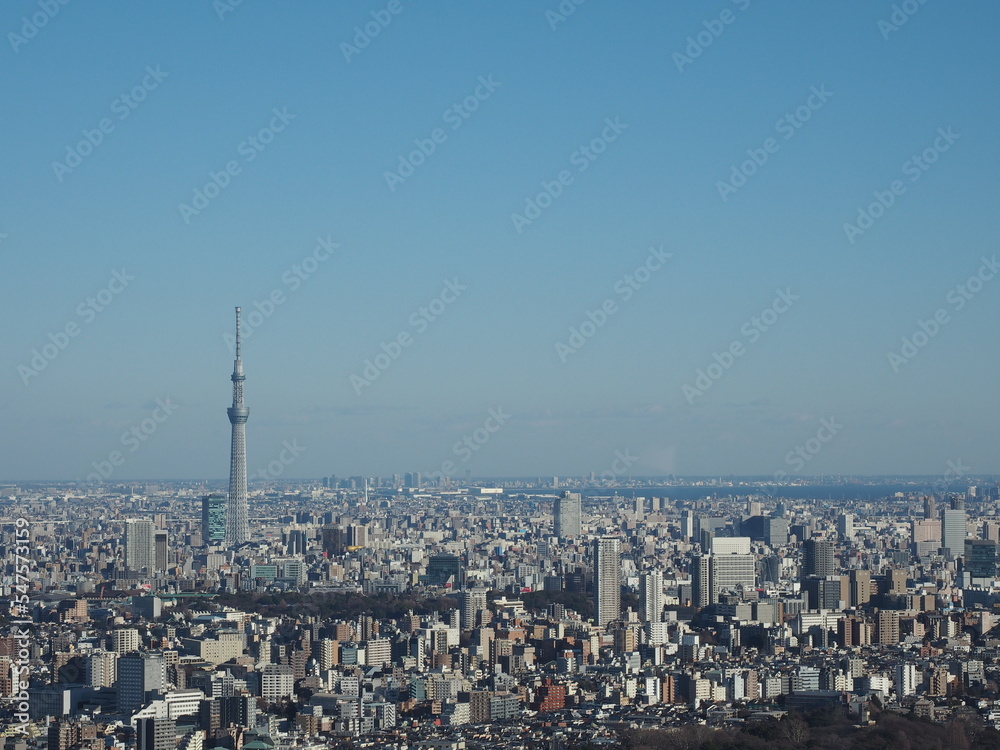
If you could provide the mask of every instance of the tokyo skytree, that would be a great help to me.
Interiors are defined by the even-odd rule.
[[[250,410],[244,405],[243,392],[244,375],[240,347],[240,307],[236,307],[236,335],[234,371],[231,377],[233,384],[233,404],[228,410],[228,416],[232,426],[231,461],[225,533],[225,543],[228,548],[236,547],[249,541],[249,534],[245,426]]]

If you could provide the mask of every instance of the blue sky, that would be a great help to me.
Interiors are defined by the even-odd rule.
[[[449,461],[456,475],[567,475],[611,471],[618,451],[627,453],[634,474],[941,473],[958,458],[974,473],[996,472],[996,329],[1000,290],[989,262],[997,251],[998,55],[993,34],[1000,11],[992,2],[901,4],[914,12],[892,30],[893,3],[767,4],[753,0],[675,3],[586,1],[560,21],[558,3],[243,3],[224,13],[211,2],[53,5],[16,1],[0,8],[0,78],[5,97],[0,245],[6,336],[0,355],[0,477],[82,479],[120,450],[111,479],[226,477],[228,470],[231,353],[225,343],[237,304],[248,314],[277,291],[282,302],[245,337],[250,471],[278,460],[286,440],[305,448],[280,472],[288,477],[438,471]],[[354,380],[401,333],[411,341],[365,386]],[[608,299],[614,310],[581,346],[559,350]],[[742,353],[698,394],[687,389],[735,344]],[[947,318],[910,357],[902,344],[940,309]],[[890,204],[861,234],[844,231],[879,195]],[[977,273],[982,277],[959,310],[955,290]],[[546,185],[557,195],[535,214],[524,213]],[[166,397],[179,407],[161,422],[146,422]],[[213,174],[225,186],[191,212]],[[652,248],[670,256],[634,278]],[[379,32],[354,50],[356,26]],[[511,415],[491,433],[490,408]],[[730,190],[733,168],[751,175]],[[827,418],[842,426],[817,438]],[[809,460],[788,459],[801,446]]]

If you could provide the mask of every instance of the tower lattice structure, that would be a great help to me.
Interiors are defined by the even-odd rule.
[[[241,357],[240,318],[241,308],[236,306],[236,341],[234,369],[231,378],[233,385],[233,405],[227,410],[232,429],[230,475],[226,517],[225,544],[230,548],[249,542],[249,533],[245,428],[250,410],[244,405],[243,388],[245,378]]]

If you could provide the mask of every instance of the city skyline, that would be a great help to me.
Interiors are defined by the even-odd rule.
[[[249,481],[419,471],[425,476],[676,476],[946,475],[955,463],[972,475],[996,474],[993,321],[998,313],[993,169],[1000,164],[992,29],[1000,9],[982,2],[956,8],[920,2],[899,21],[891,3],[782,8],[741,0],[674,7],[644,1],[625,10],[597,3],[518,9],[488,5],[443,9],[406,2],[290,9],[265,5],[65,8],[35,29],[36,4],[10,4],[0,15],[10,63],[2,74],[12,104],[4,150],[9,173],[0,220],[7,317],[16,321],[0,356],[0,410],[8,429],[0,440],[0,477],[7,481],[225,478],[226,432],[218,417],[220,363],[233,358],[230,307],[244,309],[243,347],[254,362],[254,424],[247,448]]]
[[[9,322],[0,357],[0,710],[5,750],[260,750],[712,747],[719,750],[927,747],[1000,749],[1000,394],[996,320],[1000,321],[998,3],[897,0],[785,3],[739,0],[442,4],[402,0],[325,3],[13,0],[0,6],[0,83],[6,96],[0,191],[0,307]]]

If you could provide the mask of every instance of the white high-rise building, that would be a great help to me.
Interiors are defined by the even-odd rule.
[[[645,624],[646,643],[653,646],[665,644],[668,640],[670,623],[666,622],[654,622],[650,621]]]
[[[140,645],[140,639],[138,630],[131,628],[115,629],[111,633],[111,648],[114,653],[121,655],[138,650]]]
[[[462,630],[470,630],[475,629],[478,625],[477,621],[479,614],[487,609],[487,590],[480,588],[463,590],[461,597],[461,604],[462,604],[460,625]]]
[[[155,571],[155,545],[154,538],[155,526],[151,520],[141,519],[126,519],[124,539],[125,567],[131,571],[138,571],[145,569],[151,573]]]
[[[265,701],[271,703],[277,702],[284,698],[289,698],[293,695],[294,687],[294,673],[291,667],[287,665],[267,664],[261,671],[261,686],[262,696]]]
[[[694,541],[697,530],[696,516],[692,510],[685,510],[682,514],[680,535],[686,541]]]
[[[86,658],[86,682],[89,687],[96,688],[109,688],[114,686],[117,680],[117,662],[119,654],[112,651],[95,651]]]
[[[854,537],[854,515],[849,513],[845,513],[838,516],[838,533],[841,538],[845,540],[852,540]]]
[[[367,641],[365,645],[365,660],[367,666],[382,667],[388,664],[392,661],[392,641],[386,638],[382,639],[376,639]]]
[[[752,554],[738,554],[711,554],[711,603],[718,603],[720,594],[727,591],[734,591],[738,588],[749,589],[756,587],[756,568],[755,559]]]
[[[692,581],[692,606],[702,607],[718,603],[720,594],[727,591],[734,591],[739,588],[747,589],[756,587],[756,558],[751,552],[751,541],[749,537],[712,537],[710,544],[711,554],[692,557],[691,573]]]
[[[648,571],[640,576],[640,597],[643,609],[643,618],[645,622],[658,622],[662,619],[663,603],[663,574],[658,571]]]
[[[965,540],[967,536],[967,517],[965,509],[944,509],[942,513],[942,546],[946,551],[946,556],[950,559],[963,555]]]
[[[580,493],[571,493],[567,491],[555,500],[554,521],[554,534],[561,539],[573,537],[577,538],[581,535],[582,521],[582,502]]]
[[[616,537],[602,537],[594,540],[594,576],[595,622],[600,627],[606,627],[608,623],[621,619],[621,583],[620,540]]]
[[[711,541],[711,547],[710,551],[712,555],[727,554],[736,554],[747,555],[751,553],[751,541],[750,537],[713,537]]]
[[[915,664],[902,663],[895,666],[895,674],[894,685],[895,691],[898,697],[910,696],[916,694],[918,683],[917,669]]]

